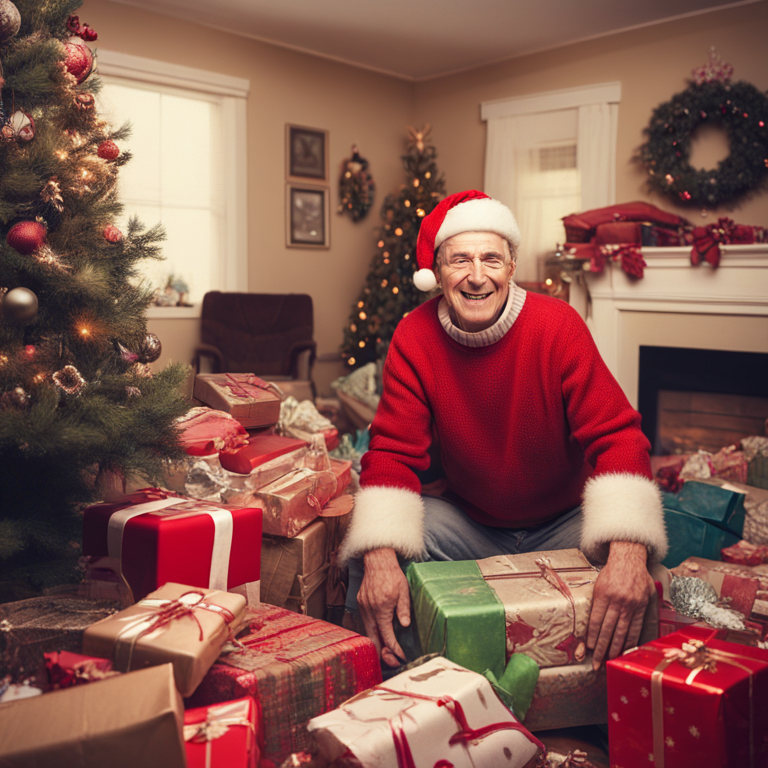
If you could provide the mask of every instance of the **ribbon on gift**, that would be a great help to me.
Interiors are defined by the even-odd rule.
[[[247,374],[235,375],[227,373],[224,385],[231,393],[235,397],[247,398],[258,397],[258,390],[271,392],[283,400],[283,392],[277,385],[271,382],[267,382],[258,377],[253,374]]]
[[[476,729],[470,726],[460,702],[449,695],[433,696],[394,689],[380,685],[369,692],[365,692],[359,696],[375,695],[379,692],[392,694],[403,697],[433,702],[439,707],[444,707],[456,723],[458,731],[449,738],[449,745],[475,741],[493,733],[503,730],[515,730],[522,733],[545,754],[547,748],[518,721],[514,719],[500,723],[489,724]],[[398,768],[418,768],[414,762],[400,713],[398,723],[391,719],[390,724],[398,764]]]
[[[190,501],[177,497],[167,497],[162,491],[153,495],[160,497],[119,510],[111,515],[108,525],[108,555],[122,562],[123,539],[125,528],[129,521],[138,516],[167,510],[164,514],[171,516],[186,516],[206,514],[212,518],[214,525],[214,538],[208,586],[209,589],[227,591],[228,576],[234,524],[231,511],[220,508],[197,501]]]
[[[140,639],[165,630],[173,622],[189,616],[196,623],[199,631],[198,638],[199,642],[204,641],[204,632],[199,620],[195,614],[195,610],[204,610],[215,613],[221,617],[224,624],[231,628],[236,616],[228,609],[209,601],[214,592],[207,595],[197,590],[191,590],[174,599],[145,598],[135,605],[147,608],[147,613],[123,618],[116,617],[117,621],[129,622],[117,634],[114,651],[116,666],[121,666],[117,661],[120,654],[127,648],[128,656],[125,670],[130,672],[135,645]]]
[[[697,638],[682,643],[682,648],[645,646],[649,650],[663,654],[663,658],[651,674],[651,692],[654,768],[665,768],[665,745],[663,715],[663,680],[665,669],[676,662],[691,670],[685,681],[685,685],[692,685],[701,672],[715,673],[718,663],[729,664],[747,673],[749,685],[749,724],[750,768],[755,768],[754,742],[753,683],[753,669],[743,664],[738,660],[755,662],[754,658],[710,647]]]
[[[212,742],[227,733],[230,727],[240,726],[247,727],[249,731],[247,746],[247,751],[251,749],[251,734],[255,735],[255,728],[248,716],[250,703],[247,699],[218,706],[208,707],[206,719],[200,723],[188,724],[183,725],[183,737],[185,742],[202,743],[206,744],[205,768],[212,768]]]

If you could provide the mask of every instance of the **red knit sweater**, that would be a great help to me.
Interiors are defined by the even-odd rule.
[[[590,476],[620,471],[651,478],[648,441],[640,430],[640,415],[633,409],[600,356],[588,329],[576,312],[563,301],[528,292],[521,312],[503,338],[490,346],[470,348],[449,337],[438,320],[439,296],[423,304],[400,323],[392,340],[384,370],[384,390],[371,430],[370,450],[362,459],[361,486],[398,487],[420,493],[420,483],[412,469],[426,469],[433,424],[439,437],[442,460],[449,485],[448,497],[480,523],[499,526],[536,525],[577,506],[585,483]]]

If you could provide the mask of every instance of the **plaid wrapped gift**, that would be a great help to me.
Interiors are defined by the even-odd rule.
[[[248,696],[256,697],[263,704],[264,757],[278,764],[289,755],[309,748],[310,742],[305,725],[311,718],[333,709],[349,698],[381,682],[381,669],[377,653],[370,640],[334,625],[264,604],[257,609],[248,634],[237,638],[246,650],[223,654],[210,670],[194,694],[187,702],[188,707],[206,706]]]

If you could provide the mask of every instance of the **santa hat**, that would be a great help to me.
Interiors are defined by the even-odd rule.
[[[469,232],[493,232],[506,239],[516,248],[520,243],[520,232],[516,221],[511,211],[502,203],[477,190],[470,190],[449,195],[437,205],[430,214],[422,220],[417,242],[417,261],[419,269],[414,276],[414,285],[422,291],[432,291],[438,285],[432,269],[435,250],[446,240],[458,234]]]

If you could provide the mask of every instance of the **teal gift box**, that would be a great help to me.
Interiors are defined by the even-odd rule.
[[[466,668],[481,674],[490,669],[496,677],[502,677],[506,663],[506,634],[505,609],[496,594],[486,582],[476,561],[412,563],[408,568],[407,577],[410,585],[413,608],[423,653],[437,653]]]
[[[720,558],[720,550],[740,541],[745,519],[744,493],[724,487],[688,480],[678,494],[662,493],[669,546],[669,551],[662,564],[672,569],[689,557],[700,557],[716,560]]]

